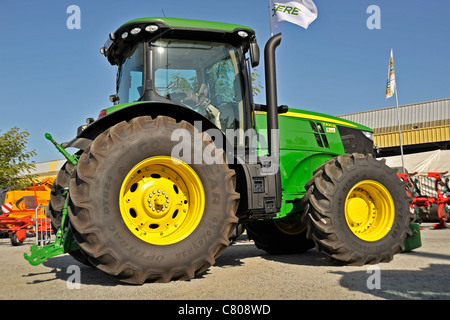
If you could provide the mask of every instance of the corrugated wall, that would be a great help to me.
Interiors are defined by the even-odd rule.
[[[438,100],[414,104],[399,106],[399,111],[401,127],[402,131],[407,130],[431,127],[450,125],[450,98]],[[381,109],[349,114],[339,116],[339,117],[365,125],[373,129],[375,134],[398,131],[397,110],[396,106],[391,108]]]
[[[41,181],[46,178],[56,178],[57,174],[63,165],[66,161],[65,159],[60,159],[62,160],[56,160],[44,162],[36,163],[35,165],[35,169],[30,172],[30,174],[35,174],[37,175],[37,179]]]
[[[402,139],[403,145],[412,145],[429,143],[446,141],[450,141],[450,125],[445,126],[440,126],[411,130],[406,130],[402,131]],[[378,147],[382,148],[400,146],[400,141],[398,131],[392,132],[384,133],[374,134],[374,142]]]

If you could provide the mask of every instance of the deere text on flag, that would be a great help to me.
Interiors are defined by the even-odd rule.
[[[393,51],[391,48],[391,54],[389,62],[389,68],[387,84],[386,89],[386,99],[392,97],[396,90],[396,85],[395,74],[393,56]]]
[[[312,0],[270,0],[271,32],[277,29],[279,23],[286,21],[296,24],[306,29],[316,19],[318,15],[318,11],[315,5]]]

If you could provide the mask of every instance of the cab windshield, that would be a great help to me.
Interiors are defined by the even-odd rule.
[[[186,41],[166,39],[161,39],[152,43],[153,71],[153,81],[154,89],[158,95],[189,107],[207,118],[223,131],[227,129],[244,129],[244,102],[242,88],[240,67],[236,48],[231,45],[221,43],[198,41]]]
[[[144,43],[138,43],[128,51],[124,58],[123,62],[119,67],[117,77],[117,94],[118,94],[120,103],[125,103],[138,101],[141,97],[143,93],[144,56]]]

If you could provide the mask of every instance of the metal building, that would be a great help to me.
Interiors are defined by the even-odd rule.
[[[35,169],[30,171],[29,174],[36,174],[37,176],[37,180],[42,181],[43,179],[50,178],[56,178],[57,174],[66,161],[65,159],[61,159],[59,160],[55,160],[43,162],[35,163]]]
[[[441,150],[446,150],[450,149],[450,98],[399,106],[398,113],[400,119],[403,147],[405,154],[421,152],[440,149]],[[387,108],[349,114],[338,116],[344,119],[350,120],[368,126],[374,130],[374,142],[378,147],[381,156],[385,156],[396,155],[400,153],[400,141],[399,137],[397,109],[396,107]]]

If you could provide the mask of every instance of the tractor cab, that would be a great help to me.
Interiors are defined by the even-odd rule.
[[[125,104],[141,101],[150,101],[176,105],[193,110],[212,122],[215,126],[224,132],[228,129],[245,130],[251,125],[249,121],[252,101],[251,88],[244,55],[250,50],[254,67],[258,62],[258,53],[254,31],[247,27],[236,25],[180,19],[162,18],[147,18],[132,21],[122,26],[114,33],[110,34],[109,39],[101,51],[108,59],[111,64],[118,66],[117,79],[117,94],[112,96],[113,103]]]

